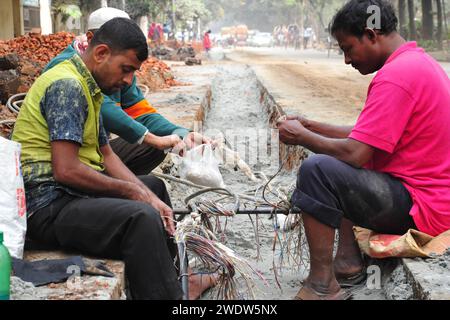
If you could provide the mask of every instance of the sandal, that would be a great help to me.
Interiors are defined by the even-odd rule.
[[[352,298],[352,294],[346,291],[341,289],[341,290],[333,295],[320,293],[311,288],[307,286],[303,286],[294,298],[294,300],[349,300]]]
[[[367,279],[367,273],[365,269],[364,268],[361,272],[350,276],[344,277],[340,277],[336,276],[336,278],[339,284],[342,288],[351,288],[357,286],[363,285],[364,284],[366,279]]]

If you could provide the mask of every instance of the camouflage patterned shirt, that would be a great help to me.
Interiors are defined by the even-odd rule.
[[[88,115],[88,103],[84,94],[81,86],[76,80],[70,79],[63,79],[54,82],[47,90],[40,103],[40,110],[48,125],[49,135],[50,141],[71,141],[82,145],[84,125]],[[52,202],[65,194],[69,194],[80,197],[88,197],[87,195],[79,191],[60,184],[53,179],[52,162],[32,162],[28,163],[24,162],[22,165],[26,195],[28,218],[37,211],[47,206]],[[100,124],[99,145],[102,146],[108,144],[108,137],[103,126],[101,115],[100,116]],[[92,76],[85,70],[79,70],[88,83],[90,87],[97,86],[93,80]],[[75,64],[77,69],[86,68],[80,64]]]

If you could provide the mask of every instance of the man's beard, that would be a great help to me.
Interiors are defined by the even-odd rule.
[[[95,72],[93,72],[92,75],[98,86],[101,90],[103,94],[107,95],[111,95],[115,93],[116,92],[120,91],[120,87],[118,90],[117,87],[106,87],[102,84],[103,82],[102,80],[101,82],[101,77]]]
[[[110,88],[102,88],[100,87],[101,90],[103,94],[107,95],[111,95],[121,90],[116,87]]]

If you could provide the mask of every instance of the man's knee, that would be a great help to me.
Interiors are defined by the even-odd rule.
[[[136,227],[141,230],[145,230],[148,232],[154,231],[160,229],[164,227],[160,216],[158,211],[149,205],[145,203],[137,202],[134,206],[132,216]]]
[[[145,176],[139,176],[139,179],[151,190],[156,194],[164,194],[168,191],[167,190],[165,183],[160,179],[152,175],[149,175]]]
[[[163,150],[156,150],[155,148],[154,154],[154,158],[156,163],[160,164],[164,161],[167,156],[167,153]]]
[[[330,156],[324,155],[313,155],[306,159],[301,166],[299,172],[299,176],[300,180],[303,179],[316,178],[321,175],[333,172],[337,166],[341,164],[341,162],[335,158]]]

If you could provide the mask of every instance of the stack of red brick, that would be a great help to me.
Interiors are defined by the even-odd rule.
[[[142,65],[140,70],[136,73],[140,83],[141,83],[147,86],[153,91],[160,89],[181,85],[178,81],[177,82],[172,74],[170,67],[162,61],[154,57],[149,57]]]
[[[73,34],[65,32],[61,32],[52,35],[44,36],[37,34],[29,34],[6,41],[0,41],[0,101],[5,101],[11,94],[27,92],[46,64],[69,45],[73,40],[75,36]]]

